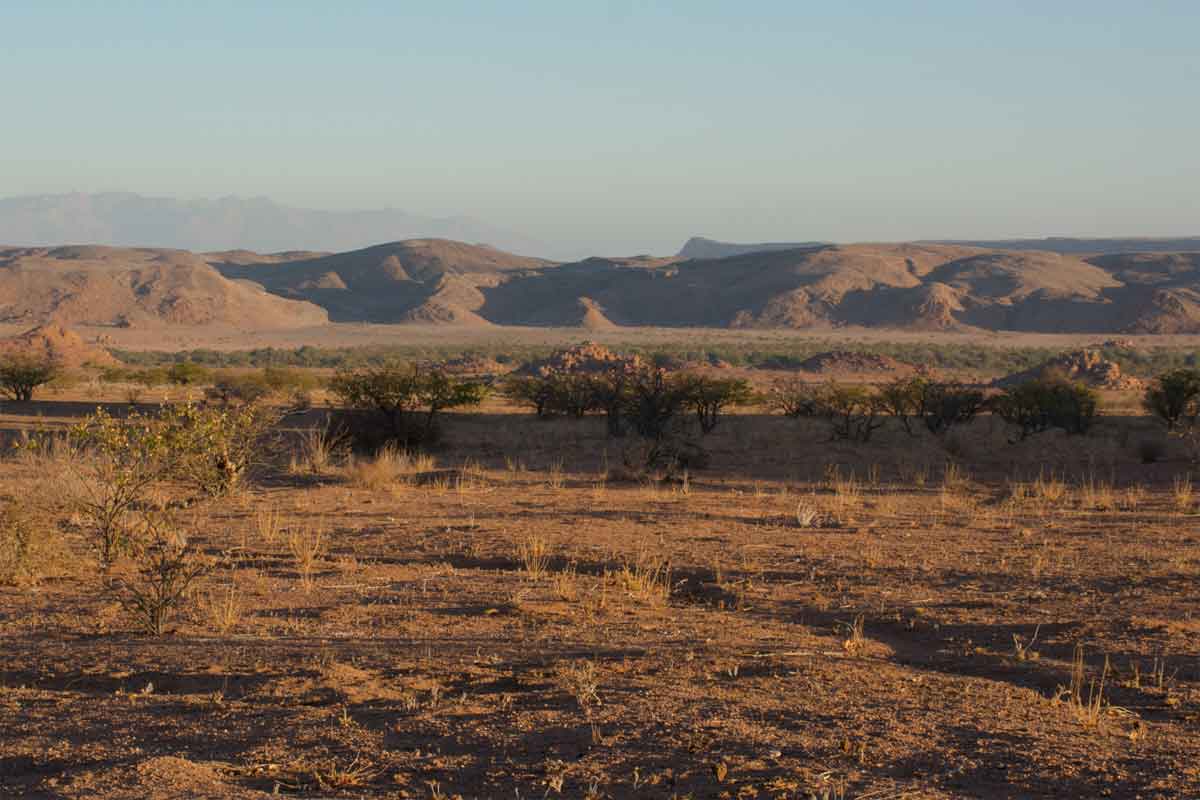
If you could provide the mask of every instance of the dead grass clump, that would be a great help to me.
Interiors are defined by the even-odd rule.
[[[565,485],[565,480],[564,463],[562,459],[557,459],[550,464],[547,473],[546,483],[549,488],[556,491],[561,490]]]
[[[1039,475],[1032,485],[1033,496],[1047,505],[1053,507],[1060,506],[1069,497],[1069,489],[1065,481],[1053,474],[1047,475],[1043,473]]]
[[[656,606],[667,605],[671,591],[671,566],[668,559],[654,555],[643,549],[637,553],[632,561],[626,561],[615,574],[617,583],[626,594],[647,604]]]
[[[313,428],[306,429],[300,441],[299,452],[293,455],[288,470],[293,474],[309,474],[320,475],[325,474],[333,469],[337,461],[344,457],[348,449],[348,439],[343,434],[324,428]]]
[[[815,528],[820,526],[822,515],[820,509],[811,501],[802,500],[798,502],[795,513],[796,517],[797,525],[802,528]]]
[[[1110,511],[1115,509],[1117,504],[1111,484],[1090,477],[1079,486],[1079,503],[1082,509],[1101,511]]]
[[[555,673],[556,682],[560,689],[571,695],[577,702],[581,710],[586,712],[591,705],[600,705],[600,699],[598,694],[599,684],[599,678],[596,664],[591,661],[584,660],[576,662],[559,663]]]
[[[323,528],[317,524],[292,528],[288,534],[288,547],[296,566],[303,590],[307,593],[313,588],[313,577],[326,551],[326,536]]]
[[[344,468],[345,477],[352,486],[373,491],[384,491],[409,480],[416,475],[433,471],[434,461],[432,457],[424,454],[410,452],[389,446],[380,449],[372,458],[350,458]]]
[[[577,568],[574,564],[570,564],[564,569],[554,574],[553,579],[553,587],[556,595],[562,600],[573,603],[577,601],[580,596],[579,581]]]
[[[64,547],[57,527],[46,520],[38,518],[28,507],[15,501],[0,501],[0,583],[10,583],[20,585],[36,585],[63,559]]]
[[[848,654],[853,655],[859,654],[865,651],[867,643],[864,627],[864,616],[860,613],[849,623],[839,623],[847,635],[843,642],[843,648]]]
[[[1110,671],[1109,659],[1106,657],[1099,679],[1087,680],[1083,646],[1078,643],[1075,648],[1070,679],[1070,687],[1059,689],[1059,698],[1066,697],[1068,705],[1076,719],[1088,728],[1099,728],[1102,724],[1105,712],[1104,687]]]
[[[253,520],[253,527],[258,540],[272,546],[279,538],[281,530],[281,516],[278,508],[273,504],[266,504],[256,508]]]
[[[944,467],[942,486],[943,490],[953,493],[965,490],[969,485],[971,480],[970,476],[957,462],[951,461],[947,461]]]
[[[535,580],[542,578],[549,572],[552,558],[550,545],[544,538],[537,536],[530,536],[518,543],[517,555],[529,578]]]
[[[239,625],[246,611],[243,595],[233,583],[223,587],[211,589],[201,594],[197,600],[197,606],[208,627],[220,635],[228,635]]]
[[[1189,472],[1182,476],[1178,475],[1173,478],[1172,489],[1172,495],[1175,507],[1178,512],[1182,514],[1188,513],[1192,510],[1195,501],[1192,480]]]

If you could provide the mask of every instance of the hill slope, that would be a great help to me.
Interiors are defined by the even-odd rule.
[[[38,325],[45,323],[107,325],[224,325],[257,329],[298,327],[327,323],[327,314],[319,307],[271,295],[254,283],[228,280],[199,256],[185,251],[84,246],[0,249],[0,322]]]
[[[384,244],[349,252],[287,261],[272,260],[256,262],[244,256],[223,261],[224,254],[215,254],[211,262],[225,277],[252,279],[273,293],[314,303],[326,309],[334,321],[402,322],[406,321],[487,323],[475,314],[486,302],[480,287],[496,286],[512,273],[548,267],[552,262],[514,255],[490,247],[438,239],[419,239]]]
[[[916,244],[826,245],[752,252],[721,258],[594,258],[562,265],[440,239],[390,243],[342,254],[290,261],[273,257],[262,264],[244,256],[239,263],[215,262],[227,276],[254,279],[271,291],[320,304],[337,320],[438,323],[607,327],[618,325],[657,326],[816,328],[852,325],[934,330],[979,329],[1042,332],[1200,332],[1200,254],[1141,254],[1090,258],[1040,251],[994,251],[956,245]]]
[[[833,245],[755,252],[708,260],[671,257],[592,258],[566,265],[443,239],[417,239],[333,254],[293,251],[264,255],[246,251],[228,251],[200,256],[185,251],[94,247],[0,249],[0,322],[120,325],[223,325],[244,328],[303,327],[327,321],[461,325],[574,326],[591,329],[634,326],[782,328],[886,327],[927,330],[1004,330],[1051,333],[1200,333],[1200,253],[1140,253],[1088,257],[1040,251],[1005,251],[924,243]]]

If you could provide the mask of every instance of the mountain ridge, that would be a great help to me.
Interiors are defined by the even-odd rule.
[[[1019,331],[1045,333],[1200,333],[1200,252],[1080,255],[923,243],[828,245],[751,252],[720,258],[651,257],[590,258],[565,264],[446,239],[425,238],[390,242],[339,253],[292,251],[262,254],[244,250],[200,254],[173,249],[72,246],[53,248],[0,248],[0,322],[157,326],[226,325],[248,330],[322,325],[327,322],[408,323],[467,326],[656,327],[824,329],[866,327],[935,331]]]

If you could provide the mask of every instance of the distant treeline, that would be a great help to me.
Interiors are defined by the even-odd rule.
[[[767,369],[795,369],[812,356],[831,350],[886,356],[908,363],[940,369],[1005,374],[1037,367],[1063,350],[1043,347],[992,347],[978,344],[922,342],[855,342],[828,340],[803,340],[792,342],[717,342],[699,346],[689,343],[612,342],[607,345],[615,351],[639,355],[657,362],[727,363],[734,366]],[[500,364],[519,364],[547,356],[558,347],[500,342],[459,346],[402,345],[343,348],[300,347],[295,349],[265,348],[237,351],[198,349],[173,352],[112,350],[113,355],[130,366],[158,367],[187,362],[213,368],[248,367],[290,367],[336,369],[379,365],[396,361],[441,361],[463,357],[488,358]],[[1173,368],[1200,364],[1200,351],[1190,348],[1157,347],[1142,349],[1108,346],[1094,349],[1132,375],[1146,378]]]

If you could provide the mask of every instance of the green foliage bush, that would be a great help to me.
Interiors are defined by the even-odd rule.
[[[427,445],[436,441],[440,433],[440,415],[447,409],[477,405],[487,396],[488,388],[485,384],[456,378],[448,375],[442,370],[418,364],[406,365],[390,365],[337,373],[330,383],[330,388],[346,406],[366,412],[368,417],[346,417],[341,427],[361,446],[377,449],[385,444],[398,444],[404,447]]]
[[[110,564],[118,556],[131,550],[135,545],[134,515],[144,502],[150,487],[172,475],[177,459],[172,440],[159,417],[132,413],[124,419],[117,419],[98,408],[91,416],[69,430],[68,441],[74,452],[67,459],[69,478],[64,488],[70,504],[85,522],[86,530],[94,541],[103,564]]]
[[[1200,416],[1200,370],[1192,368],[1179,368],[1167,372],[1157,377],[1147,388],[1143,397],[1143,406],[1150,413],[1158,417],[1165,425],[1168,431],[1174,431],[1181,426],[1192,426]]]
[[[221,407],[189,403],[165,406],[160,413],[163,435],[168,443],[174,474],[203,493],[213,497],[224,496],[238,488],[245,479],[249,469],[262,456],[264,439],[279,420],[279,413],[263,404],[251,402],[239,405]]]
[[[882,387],[879,391],[880,400],[887,412],[899,421],[910,435],[915,435],[914,422],[920,421],[928,431],[936,435],[944,434],[956,426],[968,423],[984,408],[986,398],[982,391],[965,386],[959,383],[934,381],[921,376],[900,378]]]
[[[1062,430],[1071,435],[1085,435],[1095,422],[1098,406],[1097,392],[1083,384],[1051,376],[1029,381],[1007,389],[992,399],[989,404],[992,411],[1016,429],[1017,439],[1021,440],[1053,428]]]
[[[0,355],[0,391],[15,400],[26,402],[31,401],[36,389],[54,380],[60,373],[58,366],[51,360],[20,354]]]

